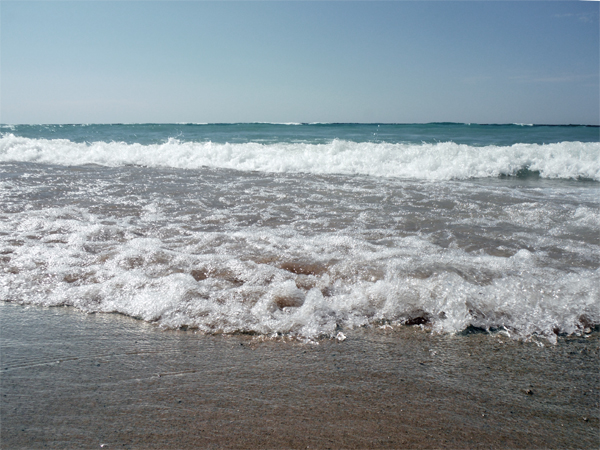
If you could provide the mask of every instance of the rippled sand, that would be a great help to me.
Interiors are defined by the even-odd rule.
[[[325,340],[316,345],[276,341],[250,336],[208,336],[181,331],[163,331],[154,326],[118,315],[84,315],[67,308],[29,308],[0,302],[2,347],[1,448],[7,448],[347,448],[597,448],[599,440],[599,333],[559,339],[556,346],[510,341],[505,337],[481,334],[459,335],[433,335],[411,326],[392,329],[364,328],[347,332],[345,341]]]

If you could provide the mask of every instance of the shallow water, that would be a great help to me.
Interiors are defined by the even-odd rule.
[[[0,408],[2,445],[11,448],[167,448],[428,448],[596,448],[600,433],[600,380],[598,372],[599,334],[559,338],[557,344],[544,346],[512,340],[500,334],[435,335],[414,327],[349,330],[346,341],[322,340],[319,345],[272,341],[260,336],[210,336],[175,330],[164,330],[120,315],[82,314],[68,308],[37,308],[0,303],[2,369]]]
[[[600,145],[594,139],[597,127],[468,127],[464,125],[383,126],[385,138],[371,136],[377,126],[286,126],[241,124],[217,126],[151,125],[12,127],[0,139],[0,298],[5,301],[42,305],[70,305],[88,312],[118,312],[169,328],[193,328],[208,333],[245,333],[313,340],[367,325],[420,324],[440,332],[458,332],[471,327],[500,330],[514,338],[535,339],[537,335],[555,343],[557,333],[580,335],[600,322]]]

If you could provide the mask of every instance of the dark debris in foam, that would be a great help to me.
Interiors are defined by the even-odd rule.
[[[403,322],[403,324],[408,326],[423,325],[427,325],[431,323],[433,318],[431,314],[425,311],[421,310],[417,310],[408,315],[408,316]]]

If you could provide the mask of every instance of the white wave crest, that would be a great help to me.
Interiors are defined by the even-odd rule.
[[[414,144],[359,142],[337,140],[324,144],[298,143],[278,143],[274,144],[244,143],[183,142],[172,138],[161,144],[144,145],[135,143],[109,142],[78,143],[63,139],[34,139],[16,136],[10,133],[0,137],[0,162],[30,162],[71,166],[90,164],[109,166],[137,165],[151,167],[166,167],[188,169],[211,167],[249,171],[327,174],[356,174],[383,177],[436,180],[479,178],[518,174],[524,169],[537,173],[543,178],[577,179],[582,178],[600,181],[600,143],[568,142],[549,144],[517,144],[510,146],[470,146],[451,142]]]

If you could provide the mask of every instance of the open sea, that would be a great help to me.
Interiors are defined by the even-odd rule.
[[[344,331],[359,327],[384,328],[415,324],[444,334],[488,329],[517,339],[556,342],[557,335],[586,334],[600,325],[600,128],[587,126],[436,124],[228,124],[0,125],[0,300],[28,305],[71,306],[86,313],[119,313],[172,329],[191,329],[210,334],[246,334],[313,341],[325,338],[344,339]]]

